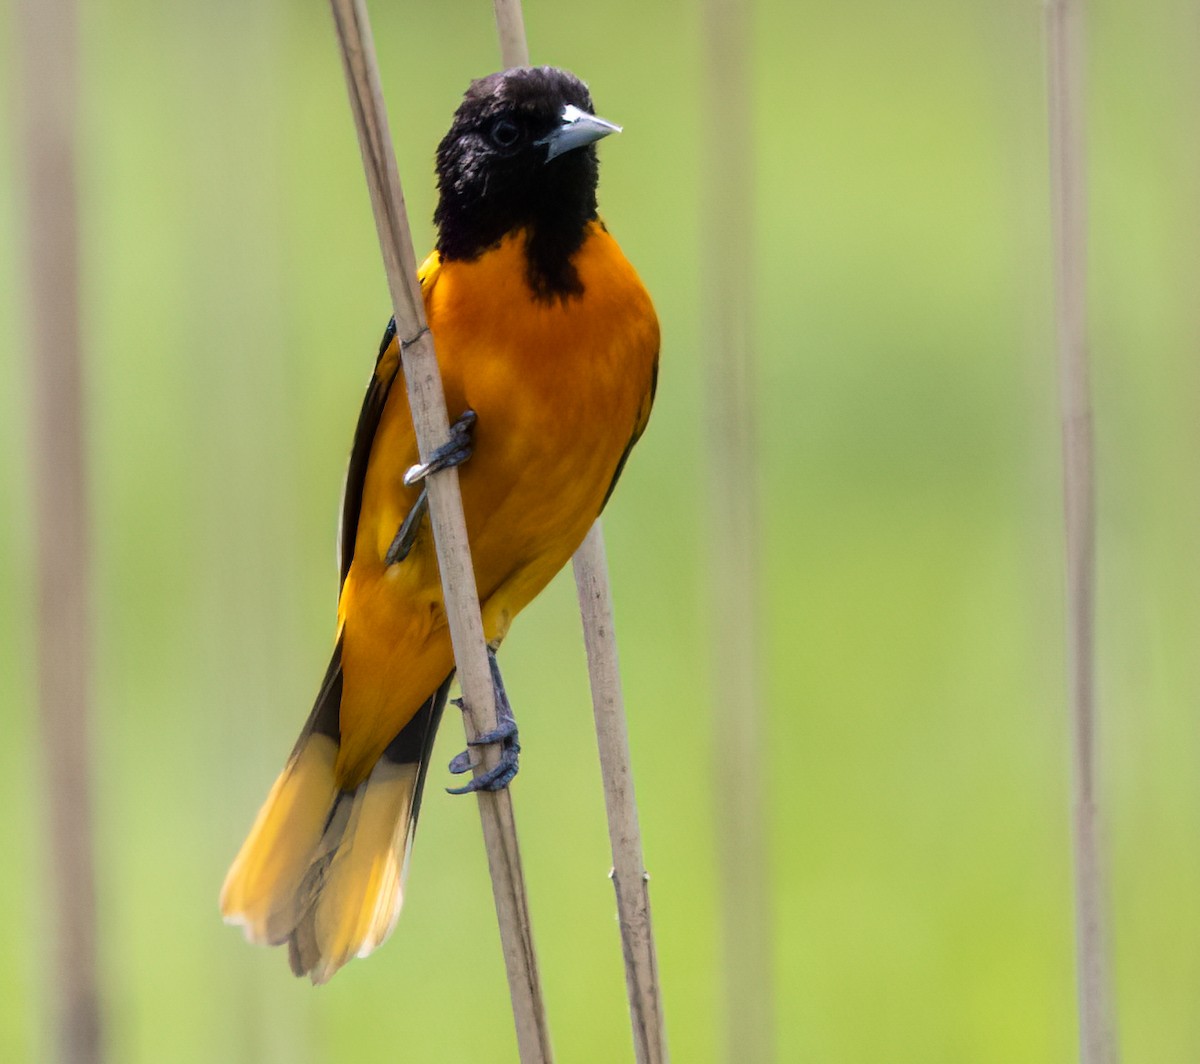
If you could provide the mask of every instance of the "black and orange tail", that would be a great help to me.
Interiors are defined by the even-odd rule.
[[[429,756],[449,691],[449,677],[394,739],[366,779],[351,792],[338,788],[334,772],[340,740],[339,719],[343,685],[339,644],[335,651],[316,702],[284,769],[273,786],[225,880],[219,905],[227,923],[241,925],[248,941],[270,945],[288,944],[290,965],[297,976],[308,975],[315,984],[324,983],[353,956],[367,956],[391,934],[402,906],[405,878]]]

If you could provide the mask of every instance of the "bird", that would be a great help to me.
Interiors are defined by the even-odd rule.
[[[471,82],[437,151],[436,246],[419,270],[422,299],[453,424],[449,442],[421,464],[401,370],[401,342],[393,318],[385,332],[357,422],[344,488],[339,540],[340,585],[334,650],[310,715],[223,882],[220,913],[253,943],[287,946],[291,971],[322,985],[352,958],[367,956],[386,940],[397,923],[431,749],[453,680],[454,662],[423,481],[439,469],[456,464],[501,727],[479,740],[501,744],[500,764],[453,793],[507,787],[518,769],[519,736],[495,656],[513,620],[565,565],[605,506],[649,419],[657,384],[661,331],[650,295],[597,212],[598,141],[621,128],[596,115],[588,87],[573,74],[555,67],[520,67]],[[450,762],[451,773],[470,770],[468,751]]]

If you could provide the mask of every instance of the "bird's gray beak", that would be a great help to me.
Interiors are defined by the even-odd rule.
[[[622,127],[583,111],[575,106],[568,104],[563,109],[561,116],[561,125],[547,136],[534,143],[539,145],[546,144],[547,150],[546,163],[562,154],[587,145],[613,133],[622,132]]]

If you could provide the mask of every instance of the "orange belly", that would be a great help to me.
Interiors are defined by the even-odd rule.
[[[623,453],[648,418],[659,345],[658,323],[646,291],[613,239],[595,222],[574,260],[584,293],[567,301],[533,301],[525,279],[524,236],[516,233],[474,261],[441,263],[436,253],[421,268],[425,310],[434,338],[451,420],[469,407],[477,413],[473,457],[458,471],[486,637],[494,643],[502,639],[511,621],[544,587],[571,556],[598,515]],[[391,390],[371,449],[353,558],[339,605],[342,640],[343,694],[337,780],[347,790],[361,782],[387,745],[454,667],[435,556],[427,522],[407,559],[387,568],[382,560],[418,492],[402,485],[403,472],[418,459],[405,388],[398,377]],[[394,341],[379,370],[389,373],[398,355]]]

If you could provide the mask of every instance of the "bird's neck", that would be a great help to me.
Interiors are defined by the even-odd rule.
[[[541,301],[569,300],[582,294],[583,289],[573,260],[597,218],[594,192],[572,203],[565,204],[560,200],[550,210],[548,204],[534,202],[515,224],[512,219],[494,215],[485,201],[458,205],[440,204],[436,218],[439,228],[437,248],[444,261],[472,260],[494,248],[508,236],[521,236],[524,242],[526,280],[534,298]]]

